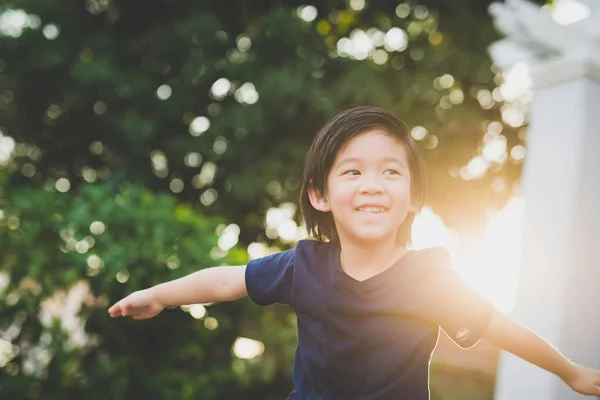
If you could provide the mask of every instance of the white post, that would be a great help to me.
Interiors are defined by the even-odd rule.
[[[549,11],[522,0],[513,0],[490,7],[496,26],[508,37],[490,48],[491,55],[499,66],[506,67],[517,61],[526,61],[530,67],[533,89],[522,189],[526,205],[524,227],[523,257],[517,303],[511,317],[541,335],[573,361],[600,370],[600,0],[581,1],[567,0],[581,11],[589,11],[586,19],[564,26],[565,12],[553,18]],[[510,354],[501,352],[495,400],[571,400],[588,398],[575,393],[557,377]]]

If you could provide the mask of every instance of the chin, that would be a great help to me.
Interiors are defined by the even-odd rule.
[[[394,232],[398,232],[392,230],[370,229],[363,229],[357,232],[354,232],[353,236],[357,239],[362,241],[373,242],[380,242],[385,240],[394,238],[395,236]]]

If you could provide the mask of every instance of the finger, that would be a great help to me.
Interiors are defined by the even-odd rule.
[[[124,303],[120,305],[121,316],[127,316],[131,314],[132,308],[133,308],[131,304],[127,303]]]
[[[116,317],[122,314],[121,313],[120,307],[118,303],[116,303],[108,310],[109,313],[112,317]]]

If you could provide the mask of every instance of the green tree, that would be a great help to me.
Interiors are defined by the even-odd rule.
[[[249,243],[262,233],[261,217],[269,206],[295,200],[305,151],[316,131],[330,115],[350,105],[375,104],[394,110],[411,125],[421,125],[429,132],[421,141],[433,183],[429,203],[455,228],[483,221],[483,205],[501,205],[511,195],[510,186],[519,177],[520,165],[499,163],[484,178],[466,181],[449,175],[477,155],[486,123],[500,120],[499,105],[484,110],[477,99],[478,92],[496,88],[485,48],[496,38],[486,12],[487,2],[431,2],[431,8],[373,0],[361,11],[352,10],[348,5],[324,1],[317,6],[317,16],[310,23],[299,18],[299,9],[306,20],[315,16],[289,1],[285,7],[275,2],[235,2],[235,6],[203,2],[88,1],[85,6],[79,2],[40,2],[23,0],[14,5],[37,17],[17,37],[3,36],[0,121],[7,134],[39,149],[34,160],[27,156],[15,158],[16,169],[32,164],[12,178],[12,184],[44,184],[65,176],[74,188],[82,182],[113,177],[139,183],[155,191],[172,191],[184,202],[196,202],[204,194],[205,213],[222,214],[242,227],[242,242]],[[379,51],[371,55],[339,56],[340,39],[360,35],[364,31],[377,40]],[[402,29],[393,46],[385,46],[380,38],[393,27]],[[512,127],[503,127],[509,148],[522,141]],[[497,193],[489,187],[495,178],[503,178],[507,188]],[[450,74],[441,84],[438,78]]]
[[[132,291],[185,275],[197,269],[225,262],[238,264],[247,262],[246,253],[236,248],[224,253],[217,245],[215,231],[224,229],[215,219],[204,217],[167,194],[156,194],[136,186],[115,187],[108,184],[80,185],[77,193],[69,194],[32,188],[19,190],[2,199],[1,204],[5,214],[0,224],[3,271],[10,273],[10,283],[0,296],[0,321],[11,321],[10,327],[2,326],[6,336],[21,345],[7,356],[14,359],[0,371],[0,397],[13,399],[28,398],[60,399],[79,398],[143,398],[154,399],[181,398],[245,398],[257,391],[280,393],[276,354],[266,353],[264,362],[259,365],[239,360],[232,354],[231,345],[242,332],[258,331],[261,312],[246,301],[208,306],[208,317],[198,321],[180,310],[168,310],[150,321],[110,320],[106,311],[110,301],[121,298]],[[46,302],[48,298],[61,299],[60,293],[80,282],[90,291],[82,298],[81,311],[66,304],[56,309]],[[276,323],[272,312],[261,317],[270,320],[273,347],[290,336],[291,324]],[[78,338],[76,331],[80,325],[85,329],[85,338]],[[283,390],[289,390],[289,379],[284,379]],[[79,318],[79,322],[72,322],[73,315]]]

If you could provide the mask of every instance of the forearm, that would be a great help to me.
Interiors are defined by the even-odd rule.
[[[205,269],[178,279],[157,285],[149,289],[153,297],[166,307],[194,304],[227,301],[232,301],[238,299],[247,295],[245,283],[245,266],[225,266]]]
[[[509,320],[508,318],[496,312],[491,321],[485,336],[486,339],[494,344],[498,347],[511,353],[529,362],[554,374],[566,381],[572,378],[577,372],[575,365],[545,340],[533,332],[522,326]]]

